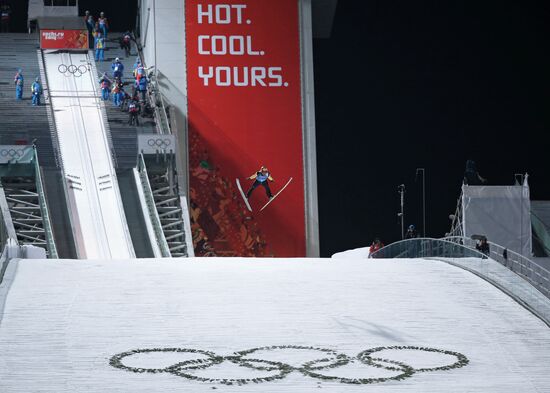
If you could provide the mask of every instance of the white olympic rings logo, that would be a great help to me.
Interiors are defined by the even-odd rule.
[[[227,356],[222,356],[206,350],[186,348],[165,348],[137,349],[117,354],[110,359],[110,365],[116,368],[136,373],[168,373],[193,381],[232,385],[241,385],[249,383],[262,383],[282,379],[292,372],[298,372],[306,376],[321,380],[351,384],[370,384],[409,378],[416,373],[435,371],[444,371],[465,366],[470,362],[466,356],[457,352],[433,348],[412,346],[391,346],[370,348],[360,352],[354,357],[330,349],[292,345],[268,346],[239,351]],[[451,364],[427,368],[415,368],[403,362],[380,357],[376,357],[372,355],[386,350],[401,351],[417,351],[437,353],[456,357],[456,361]],[[138,354],[152,354],[154,353],[184,353],[198,355],[197,358],[182,361],[163,368],[154,368],[132,367],[124,364],[125,359]],[[226,361],[248,369],[266,372],[270,375],[264,377],[236,378],[202,377],[193,373],[222,363]],[[298,366],[293,366],[283,362],[250,357],[256,352],[279,351],[285,350],[312,351],[322,354],[319,358],[305,362]],[[351,362],[399,373],[392,377],[355,378],[333,375],[335,371],[329,371],[350,364]]]

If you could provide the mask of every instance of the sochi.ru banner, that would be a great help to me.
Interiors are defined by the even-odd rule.
[[[40,30],[40,45],[41,49],[88,49],[88,34],[87,30]]]
[[[301,98],[299,7],[298,0],[260,0],[226,1],[189,0],[185,2],[186,24],[191,219],[196,255],[245,256],[305,256],[306,250]],[[275,196],[270,202],[269,195]]]

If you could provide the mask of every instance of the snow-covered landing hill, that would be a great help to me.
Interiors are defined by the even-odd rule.
[[[550,329],[501,291],[471,273],[442,262],[422,260],[312,259],[194,259],[190,260],[69,261],[22,260],[10,263],[0,290],[0,303],[5,302],[0,322],[0,392],[71,392],[270,392],[501,392],[550,392]]]

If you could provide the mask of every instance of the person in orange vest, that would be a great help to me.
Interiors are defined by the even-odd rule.
[[[118,78],[115,78],[114,85],[112,90],[113,96],[113,104],[118,107],[122,106],[121,105],[125,94],[122,81]]]

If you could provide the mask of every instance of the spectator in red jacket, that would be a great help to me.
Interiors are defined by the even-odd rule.
[[[384,245],[380,240],[379,238],[375,238],[369,249],[369,254],[371,255],[383,247],[384,247]]]

